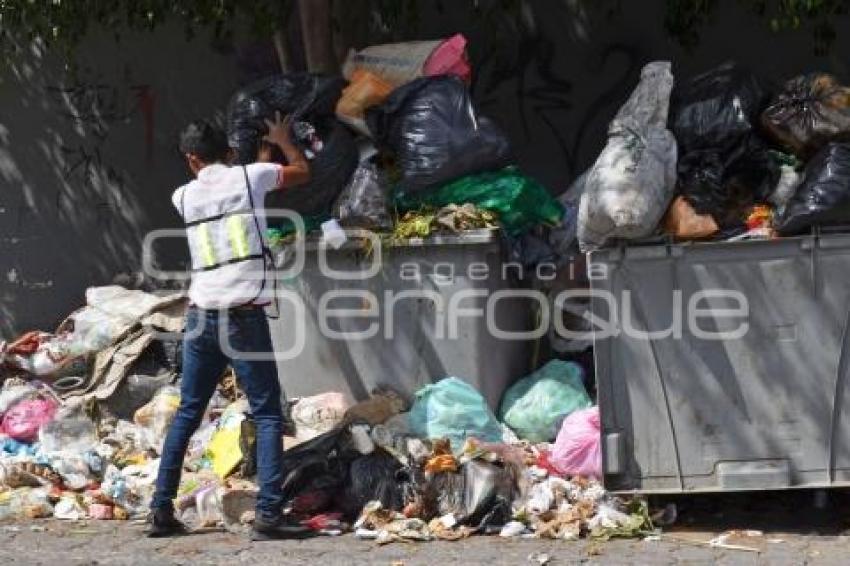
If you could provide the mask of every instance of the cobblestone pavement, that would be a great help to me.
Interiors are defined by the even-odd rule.
[[[218,531],[201,533],[174,539],[145,539],[143,525],[131,522],[102,521],[72,522],[50,520],[0,524],[0,563],[80,565],[87,564],[223,564],[249,563],[323,565],[352,564],[414,565],[421,564],[515,564],[535,566],[540,555],[548,555],[550,564],[593,563],[598,564],[850,564],[850,531],[845,531],[846,497],[834,498],[828,508],[813,507],[811,496],[791,492],[764,496],[732,497],[726,496],[707,499],[680,499],[678,524],[664,531],[659,540],[574,541],[522,540],[480,536],[457,542],[440,542],[378,546],[374,542],[357,540],[352,536],[318,538],[302,541],[251,542],[244,536]],[[713,549],[707,542],[720,533],[733,528],[763,529],[763,536],[742,537],[730,542],[746,546],[752,550]]]

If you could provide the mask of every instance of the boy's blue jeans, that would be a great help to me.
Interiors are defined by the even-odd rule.
[[[247,396],[256,427],[258,496],[257,515],[270,520],[280,516],[282,504],[282,476],[281,472],[283,420],[280,386],[275,363],[272,358],[272,347],[268,323],[261,307],[232,309],[228,311],[208,310],[190,307],[188,311],[183,346],[183,369],[180,404],[165,440],[151,509],[172,508],[179,484],[184,457],[190,438],[199,426],[207,406],[228,363],[235,369],[240,386]],[[228,353],[264,353],[264,360],[247,360],[238,354],[229,357]]]

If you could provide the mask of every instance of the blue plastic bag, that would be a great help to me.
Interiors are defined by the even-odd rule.
[[[466,439],[470,437],[489,442],[500,442],[502,437],[501,426],[479,392],[472,386],[455,377],[448,377],[435,384],[429,384],[416,393],[414,403],[409,415],[409,422],[412,433],[417,436],[430,439],[448,438],[455,452],[460,451]]]
[[[578,364],[554,359],[538,370],[514,383],[505,393],[502,399],[499,414],[502,421],[517,433],[520,438],[533,442],[547,442],[555,439],[559,422],[566,416],[577,410],[587,408],[593,404],[583,384],[583,370]]]

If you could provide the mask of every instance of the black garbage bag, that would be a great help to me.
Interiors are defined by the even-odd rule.
[[[780,176],[781,168],[779,161],[775,159],[766,144],[754,134],[750,134],[735,144],[723,148],[710,148],[694,150],[680,157],[677,163],[677,190],[699,214],[710,214],[721,228],[742,224],[748,210],[754,203],[765,202],[775,188]]]
[[[350,178],[357,167],[359,154],[353,137],[347,128],[333,118],[326,118],[314,123],[322,144],[322,149],[309,159],[311,170],[311,181],[306,184],[268,193],[265,204],[269,208],[279,208],[290,209],[306,216],[320,216],[330,213],[334,202],[348,183]],[[275,221],[269,220],[270,227],[275,227]]]
[[[292,116],[293,120],[308,120],[323,116],[330,116],[334,114],[336,105],[347,82],[340,77],[336,76],[306,73],[290,73],[290,74],[270,76],[252,83],[242,88],[232,96],[228,106],[228,131],[241,130],[251,127],[260,132],[265,130],[264,119],[269,118],[276,111]]]
[[[347,81],[339,77],[304,73],[294,73],[265,78],[239,90],[231,99],[228,106],[228,140],[235,153],[235,163],[246,164],[256,161],[260,142],[267,132],[266,119],[272,119],[276,111],[291,116],[294,124],[295,140],[306,153],[311,165],[311,183],[284,191],[273,193],[272,201],[265,204],[269,207],[289,208],[305,215],[316,216],[329,212],[334,199],[345,186],[357,165],[358,153],[351,133],[334,118],[335,106]],[[315,128],[312,144],[299,135],[299,130]]]
[[[344,227],[359,227],[373,229],[392,228],[392,220],[390,216],[387,189],[379,169],[372,161],[365,161],[360,163],[334,204],[332,214]]]
[[[502,168],[510,162],[510,146],[506,135],[490,120],[476,115],[468,89],[461,79],[453,76],[437,76],[417,79],[395,90],[383,104],[368,109],[366,113],[367,125],[379,147],[390,150],[396,154],[401,172],[400,188],[406,191],[418,191],[435,187],[463,176]]]
[[[428,519],[452,513],[460,524],[483,528],[487,526],[500,526],[512,519],[510,503],[514,500],[516,485],[514,476],[509,468],[478,460],[473,460],[463,465],[462,469],[457,472],[448,472],[437,474],[430,478],[422,489],[423,518]]]
[[[802,181],[780,216],[776,219],[775,227],[781,235],[791,235],[803,232],[815,225],[850,225],[850,143],[833,143],[828,144],[809,161],[805,168]]]
[[[786,83],[783,90],[771,102],[761,115],[761,122],[768,135],[774,140],[802,158],[808,158],[830,141],[845,141],[850,139],[850,87],[842,86],[834,76],[823,73],[812,73],[793,78]]]
[[[326,503],[331,502],[337,492],[346,482],[350,463],[361,456],[354,447],[349,430],[345,427],[330,431],[285,451],[282,464],[283,489],[284,501],[291,502],[299,496],[307,495],[315,499],[317,482],[321,489],[320,498]]]
[[[671,97],[668,125],[677,140],[680,156],[699,149],[725,150],[737,144],[754,130],[767,97],[766,89],[754,74],[730,62],[708,71],[674,87]]]
[[[399,461],[378,447],[373,453],[357,458],[351,462],[347,481],[338,496],[336,507],[349,519],[356,518],[369,501],[379,500],[385,509],[401,511],[407,501],[410,490],[410,480]]]

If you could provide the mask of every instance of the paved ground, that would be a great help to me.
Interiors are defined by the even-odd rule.
[[[474,537],[464,541],[390,545],[379,547],[372,542],[355,540],[352,536],[313,539],[305,541],[253,543],[241,536],[223,532],[211,532],[167,540],[144,539],[142,525],[124,522],[63,522],[52,520],[0,525],[0,563],[59,564],[66,566],[88,564],[231,564],[239,563],[336,564],[382,564],[388,566],[427,564],[540,564],[534,558],[542,554],[548,555],[551,564],[593,563],[609,564],[846,564],[850,559],[850,530],[845,531],[844,520],[847,496],[836,497],[827,509],[812,507],[810,494],[791,493],[760,496],[679,499],[680,522],[664,532],[660,541],[622,540],[603,542],[562,542],[539,540],[507,540],[496,537]],[[710,547],[707,542],[719,533],[732,528],[763,529],[764,535],[730,541],[755,550],[735,550]]]
[[[305,565],[370,564],[396,565],[443,564],[489,564],[536,565],[535,556],[547,554],[551,564],[593,563],[604,564],[846,564],[850,550],[850,536],[807,536],[796,534],[774,533],[749,543],[760,551],[712,549],[703,543],[714,536],[709,532],[693,532],[665,535],[657,542],[619,540],[602,543],[523,540],[506,540],[495,537],[475,537],[464,541],[390,545],[379,547],[369,542],[356,540],[351,536],[315,539],[305,541],[252,543],[242,536],[219,532],[200,534],[169,540],[152,540],[142,537],[142,526],[110,522],[71,523],[54,521],[37,522],[38,532],[31,531],[31,525],[20,525],[19,532],[1,531],[0,536],[0,563],[81,565],[86,564],[214,564],[256,563]]]

